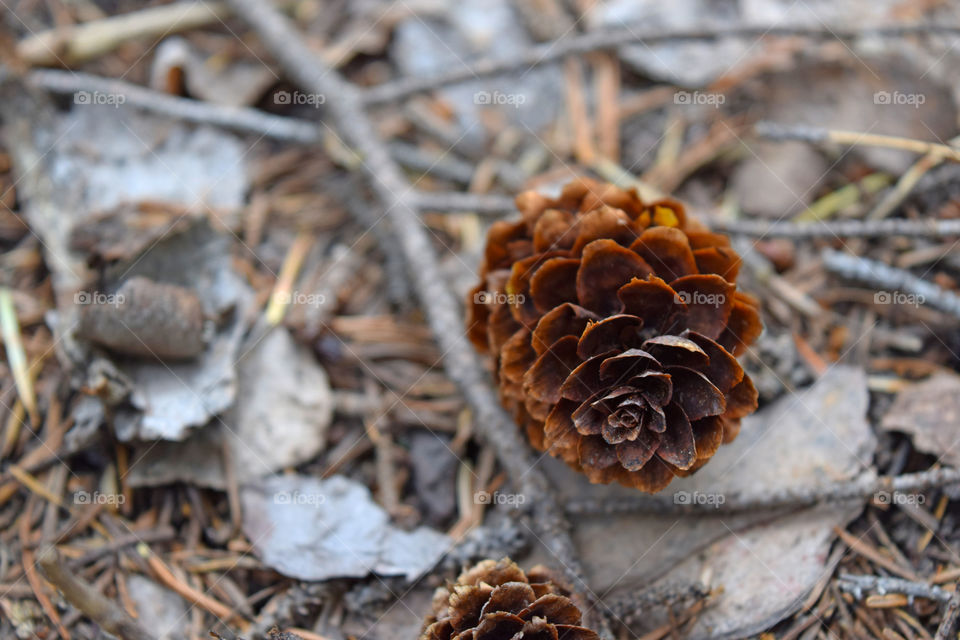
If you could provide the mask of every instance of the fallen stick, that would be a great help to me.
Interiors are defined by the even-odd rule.
[[[878,261],[832,250],[824,250],[822,254],[824,265],[829,271],[842,277],[863,282],[869,285],[886,289],[876,293],[878,304],[922,304],[960,318],[960,296],[935,284],[915,276],[909,272]],[[898,302],[899,296],[903,296],[903,302]]]
[[[45,576],[63,595],[66,600],[101,627],[105,631],[124,640],[155,640],[154,636],[144,629],[123,609],[69,570],[54,547],[47,546],[37,552],[36,559]]]
[[[203,2],[186,1],[113,16],[87,23],[60,27],[32,35],[17,44],[16,55],[30,65],[76,64],[107,53],[123,43],[137,38],[148,37],[156,38],[222,21],[228,14],[228,6],[221,2]]]
[[[939,625],[935,635],[935,640],[948,640],[951,636],[956,637],[954,630],[956,629],[958,618],[960,618],[960,592],[955,592],[945,608],[940,625]]]
[[[789,222],[772,222],[760,220],[740,220],[730,221],[708,220],[707,224],[711,229],[733,235],[740,235],[763,238],[765,237],[802,238],[885,237],[891,236],[937,238],[960,236],[960,219],[903,219],[896,218],[877,220],[850,220],[800,224]]]
[[[878,37],[893,38],[911,34],[952,34],[960,32],[960,26],[937,24],[912,24],[857,30],[837,30],[826,27],[772,27],[758,26],[686,31],[649,30],[634,28],[603,29],[534,46],[516,55],[485,57],[451,71],[427,77],[406,77],[384,83],[364,91],[362,98],[366,104],[382,104],[412,94],[466,81],[527,69],[559,60],[571,55],[612,49],[629,44],[710,40],[725,38],[805,37],[836,39],[850,39],[858,37]]]
[[[364,109],[359,90],[322,62],[287,19],[268,4],[254,0],[229,0],[236,12],[249,23],[294,82],[305,89],[328,97],[326,113],[333,126],[325,125],[331,132],[339,135],[358,152],[373,189],[384,207],[407,262],[408,271],[429,324],[443,353],[443,363],[448,376],[457,383],[475,413],[477,429],[496,450],[501,465],[508,471],[531,507],[532,520],[541,541],[576,590],[592,602],[596,599],[582,578],[583,573],[569,530],[569,526],[544,474],[536,467],[535,461],[515,424],[500,404],[479,357],[467,339],[457,300],[442,283],[438,260],[428,230],[421,224],[415,192],[391,157],[385,144],[378,138]]]
[[[314,143],[321,139],[321,131],[317,124],[303,120],[273,115],[251,108],[212,104],[196,100],[169,95],[134,84],[85,73],[43,69],[31,71],[26,77],[28,84],[56,94],[97,93],[123,97],[126,104],[189,122],[214,125],[233,130],[254,133],[276,139],[304,143]]]
[[[859,575],[844,573],[839,576],[838,583],[841,590],[852,594],[859,599],[864,598],[864,591],[875,591],[882,595],[892,593],[924,598],[940,602],[946,602],[954,598],[954,593],[936,586],[918,582],[884,576]]]
[[[669,496],[633,496],[603,500],[570,500],[566,506],[567,513],[572,516],[614,515],[629,513],[639,513],[721,515],[750,511],[809,507],[820,503],[864,500],[875,496],[888,502],[894,493],[910,493],[960,482],[960,469],[940,468],[917,473],[879,477],[869,473],[849,481],[832,483],[811,487],[807,486],[763,492],[735,492],[723,493],[723,502],[715,500],[698,502],[689,494],[681,496],[682,491]]]
[[[947,145],[901,137],[850,131],[834,130],[808,126],[792,126],[769,122],[760,122],[755,127],[756,133],[762,137],[776,141],[800,141],[817,144],[830,143],[851,146],[872,146],[910,151],[960,163],[960,150]]]

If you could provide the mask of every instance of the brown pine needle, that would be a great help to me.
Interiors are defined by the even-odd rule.
[[[25,471],[16,465],[12,465],[7,469],[10,473],[19,483],[38,496],[60,507],[64,506],[61,496],[54,494],[35,477],[31,474]]]
[[[844,530],[839,527],[834,527],[834,531],[838,536],[851,550],[893,573],[905,579],[917,582],[922,582],[922,579],[911,571],[903,568],[878,552],[872,545]]]
[[[305,258],[313,244],[314,240],[312,235],[300,232],[293,242],[286,256],[269,302],[265,315],[267,323],[273,327],[281,323],[285,315],[286,311],[292,300],[292,290],[297,276]]]
[[[206,610],[225,622],[240,617],[232,608],[213,598],[180,581],[159,557],[150,550],[144,543],[138,546],[138,551],[146,560],[151,569],[161,582],[189,602]]]

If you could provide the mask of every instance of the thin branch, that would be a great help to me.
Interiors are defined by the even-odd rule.
[[[154,636],[144,629],[124,610],[89,584],[71,572],[66,566],[56,549],[52,547],[46,547],[37,552],[38,564],[49,581],[63,594],[64,598],[89,618],[95,622],[105,631],[117,637],[127,640],[155,640]]]
[[[711,229],[729,234],[753,237],[780,237],[800,239],[808,238],[885,237],[894,235],[904,237],[942,238],[960,236],[960,219],[908,219],[895,218],[878,220],[845,220],[829,222],[799,223],[783,221],[749,220],[703,220]],[[511,197],[497,194],[478,194],[440,191],[436,192],[418,192],[417,198],[422,209],[439,212],[452,212],[467,211],[494,216],[513,213],[517,210]]]
[[[957,622],[960,617],[960,593],[955,592],[952,597],[948,602],[943,613],[941,622],[935,634],[935,640],[947,640],[952,637],[956,637],[954,631],[957,626]]]
[[[416,193],[416,201],[419,208],[423,210],[448,212],[467,211],[488,214],[495,214],[512,213],[516,211],[514,199],[508,196],[493,194],[482,194],[451,192],[421,192]]]
[[[85,73],[43,69],[30,72],[27,77],[27,83],[57,94],[98,93],[114,96],[123,96],[126,104],[189,122],[214,125],[233,130],[255,133],[276,139],[304,143],[313,143],[320,139],[320,130],[316,124],[308,121],[268,114],[256,109],[213,104],[169,95],[133,84]]]
[[[960,469],[942,468],[892,477],[877,477],[870,472],[853,480],[814,486],[793,487],[765,492],[690,492],[678,491],[668,496],[647,496],[639,495],[603,500],[594,499],[569,501],[566,506],[567,513],[574,517],[631,513],[722,515],[749,511],[807,507],[822,503],[833,503],[874,498],[888,503],[895,498],[895,494],[911,493],[960,482]]]
[[[953,593],[937,586],[902,579],[883,576],[859,575],[844,573],[839,576],[838,585],[841,590],[852,594],[859,599],[864,598],[864,591],[875,591],[882,595],[890,593],[902,594],[907,596],[924,598],[939,602],[946,602],[955,597]]]
[[[466,337],[458,303],[440,275],[439,262],[428,231],[420,222],[416,195],[384,144],[377,136],[368,115],[364,111],[360,92],[319,59],[288,20],[267,3],[256,0],[231,0],[231,4],[239,15],[249,23],[294,82],[305,89],[327,96],[326,114],[337,131],[359,154],[374,191],[387,210],[398,243],[402,247],[416,292],[444,357],[446,373],[458,384],[475,413],[477,429],[496,450],[501,464],[508,471],[531,506],[532,519],[542,543],[550,550],[575,588],[584,595],[591,593],[582,577],[583,573],[569,530],[569,526],[545,476],[540,470],[512,420],[500,405],[481,361]]]
[[[139,38],[160,38],[172,33],[183,32],[223,20],[228,14],[227,6],[221,2],[202,2],[184,1],[111,16],[81,24],[66,25],[33,35],[18,43],[16,51],[19,58],[33,65],[73,64],[82,62],[106,53],[127,41]]]
[[[960,150],[947,145],[900,137],[859,132],[823,129],[818,127],[785,125],[769,122],[760,122],[755,127],[756,133],[762,137],[776,141],[801,141],[814,144],[833,143],[852,146],[871,146],[904,150],[920,154],[927,154],[939,158],[960,162]]]
[[[960,235],[960,219],[905,219],[896,218],[879,220],[850,220],[801,224],[789,222],[772,222],[761,220],[740,220],[730,221],[708,220],[707,224],[711,229],[729,234],[756,237],[814,238],[855,237],[887,237],[891,236],[908,237],[942,238]]]
[[[458,69],[428,77],[404,77],[365,90],[361,97],[366,104],[383,104],[411,94],[471,80],[518,71],[557,61],[568,56],[600,50],[607,50],[630,44],[714,40],[724,38],[806,37],[829,39],[851,39],[859,37],[878,37],[893,38],[911,35],[953,34],[960,32],[960,26],[936,24],[915,24],[911,25],[895,25],[873,29],[853,30],[837,30],[824,27],[740,27],[706,30],[678,31],[651,30],[635,28],[603,29],[534,46],[508,58],[500,56],[482,58]]]
[[[825,250],[822,254],[825,267],[830,271],[845,278],[859,281],[886,290],[877,292],[877,304],[908,304],[917,305],[924,304],[932,308],[960,317],[960,296],[937,285],[917,277],[905,270],[893,267],[882,262],[832,250]]]

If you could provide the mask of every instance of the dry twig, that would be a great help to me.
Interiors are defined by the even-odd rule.
[[[831,483],[813,487],[806,486],[758,493],[733,492],[724,494],[725,501],[721,504],[688,501],[678,504],[673,496],[632,496],[601,501],[595,499],[570,501],[566,506],[568,513],[575,516],[594,515],[612,515],[626,513],[653,513],[717,515],[748,511],[806,507],[825,502],[837,502],[866,499],[878,494],[909,493],[960,482],[960,469],[940,468],[912,474],[905,474],[893,477],[877,477],[870,472],[850,481]]]
[[[457,83],[529,68],[557,61],[568,56],[600,50],[611,50],[626,44],[712,40],[727,38],[751,38],[805,36],[813,38],[848,39],[859,37],[876,37],[895,38],[910,34],[951,34],[960,31],[958,26],[938,24],[910,24],[858,30],[836,30],[825,26],[801,27],[771,27],[757,26],[685,31],[647,30],[627,27],[621,29],[599,30],[534,46],[512,57],[496,56],[479,59],[472,64],[430,77],[406,77],[379,85],[365,91],[362,97],[367,104],[379,104],[389,102],[411,94]]]
[[[863,282],[873,286],[885,288],[887,296],[900,295],[910,296],[911,301],[960,317],[960,296],[903,270],[872,259],[864,258],[833,250],[825,250],[822,255],[825,267],[830,271],[842,277]],[[892,297],[888,302],[895,301]]]
[[[144,629],[120,607],[89,584],[71,572],[66,566],[54,547],[46,547],[37,552],[37,561],[48,580],[55,585],[69,602],[101,627],[104,631],[126,640],[154,640],[154,636]]]

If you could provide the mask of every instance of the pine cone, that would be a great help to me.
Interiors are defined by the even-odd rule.
[[[585,179],[568,184],[558,199],[549,199],[535,192],[524,192],[515,200],[523,218],[517,222],[497,221],[489,231],[479,285],[471,291],[468,307],[469,336],[479,351],[493,356],[500,396],[534,446],[560,458],[596,483],[616,482],[652,493],[665,488],[675,476],[688,476],[739,433],[740,419],[757,408],[757,391],[735,358],[763,331],[756,300],[734,287],[741,261],[726,236],[708,231],[672,199],[644,205],[635,192]]]
[[[433,597],[433,613],[426,620],[419,640],[450,640],[455,637],[459,640],[509,640],[522,631],[524,640],[601,640],[595,632],[580,626],[582,612],[571,600],[569,590],[559,584],[545,568],[538,566],[526,574],[507,557],[497,562],[486,559],[460,575],[454,584],[439,588]]]

